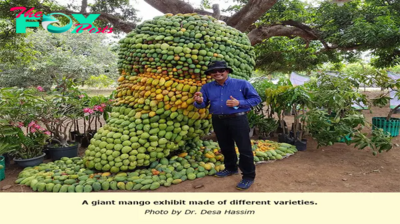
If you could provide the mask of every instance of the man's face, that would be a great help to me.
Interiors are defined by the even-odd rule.
[[[224,81],[228,78],[229,70],[227,69],[215,69],[217,70],[213,70],[209,72],[209,73],[213,79],[217,81],[217,82],[220,81]]]

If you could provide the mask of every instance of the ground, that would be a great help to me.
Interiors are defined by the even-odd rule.
[[[400,148],[395,145],[393,149],[376,156],[372,155],[371,151],[367,149],[361,150],[356,149],[343,143],[338,143],[334,145],[317,149],[316,141],[308,137],[308,145],[305,151],[298,152],[294,155],[279,161],[263,164],[256,165],[256,180],[253,186],[246,191],[251,192],[400,192]],[[227,177],[223,179],[209,176],[191,181],[186,181],[180,184],[169,187],[161,187],[154,192],[237,192],[235,187],[241,178],[239,174],[235,176]],[[0,182],[0,189],[7,185],[11,185],[11,187],[1,192],[32,192],[30,188],[14,184],[17,175],[22,169],[13,164],[6,169],[6,179]],[[389,107],[383,108],[372,108],[372,114],[368,111],[362,111],[366,116],[368,121],[371,122],[373,117],[379,117],[388,115]],[[400,144],[400,137],[394,137],[393,143]],[[400,117],[398,113],[392,117]],[[81,153],[85,149],[80,149]],[[288,124],[292,124],[289,120]]]

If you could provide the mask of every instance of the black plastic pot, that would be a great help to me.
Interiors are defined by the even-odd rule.
[[[43,163],[45,155],[47,154],[43,153],[42,155],[37,157],[26,159],[13,159],[15,163],[21,167],[25,168],[26,167],[31,167],[36,166],[42,163]]]
[[[96,134],[97,130],[89,130],[88,132],[87,130],[87,135],[91,137],[92,137]]]
[[[81,147],[86,148],[89,146],[90,142],[90,139],[93,137],[85,136],[84,136],[81,141],[80,144],[81,142]]]
[[[79,143],[77,144],[81,143],[82,140],[85,136],[82,134],[76,134],[75,137],[75,141],[73,142]]]
[[[63,157],[69,157],[69,158],[78,156],[78,149],[79,145],[78,143],[74,143],[73,145],[66,147],[57,147],[50,145],[48,147],[50,155],[50,157],[53,161],[58,160]]]
[[[76,136],[80,134],[80,132],[78,131],[71,131],[70,134],[70,139],[71,141],[75,141]]]
[[[290,137],[286,134],[278,134],[278,142],[292,144],[293,146],[294,142],[294,139]]]
[[[300,131],[297,131],[296,137],[295,135],[294,137],[294,133],[295,132],[291,131],[290,130],[289,137],[293,138],[301,136],[300,135]]]
[[[43,153],[45,153],[45,158],[43,159],[50,159],[50,155],[49,150],[46,145],[43,150]]]
[[[285,138],[286,139],[284,134],[278,134],[278,142],[283,143],[285,142]]]
[[[300,123],[298,123],[298,130],[302,130],[302,124]],[[292,123],[291,130],[292,132],[294,129],[294,123]]]
[[[295,141],[295,139],[290,137],[289,136],[286,140],[286,143],[293,145],[294,145]]]
[[[302,139],[301,141],[297,140],[295,140],[294,145],[295,145],[297,150],[299,151],[303,151],[306,150],[307,146],[307,139]]]
[[[6,166],[10,165],[10,162],[12,159],[8,153],[6,153],[2,155],[4,158],[4,163]]]
[[[278,122],[278,127],[276,131],[276,133],[283,133],[283,128],[281,126],[281,122]],[[285,130],[285,133],[289,133],[287,125],[285,121],[283,121]]]

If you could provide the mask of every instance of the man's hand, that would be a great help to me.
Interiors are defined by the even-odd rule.
[[[194,100],[199,104],[203,103],[203,99],[202,94],[201,92],[196,92],[194,95]]]
[[[229,107],[234,107],[239,105],[239,101],[231,96],[230,95],[230,99],[226,101],[226,105]]]

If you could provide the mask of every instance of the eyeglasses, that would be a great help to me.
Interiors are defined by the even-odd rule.
[[[227,70],[225,69],[216,69],[209,72],[211,74],[219,73],[223,73]]]

